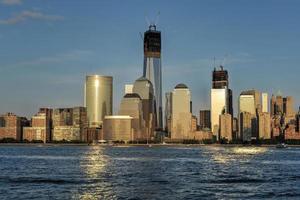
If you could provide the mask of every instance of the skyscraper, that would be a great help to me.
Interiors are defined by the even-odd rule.
[[[153,24],[149,26],[149,30],[144,33],[144,59],[143,76],[150,80],[153,85],[155,101],[157,117],[157,121],[156,128],[158,129],[162,129],[163,125],[162,114],[162,81],[161,58],[161,32],[156,30],[156,25]]]
[[[151,82],[146,78],[144,77],[140,77],[140,78],[136,80],[133,86],[133,93],[135,93],[139,95],[142,101],[143,118],[145,121],[146,130],[145,133],[146,134],[148,139],[154,136],[154,130],[156,122],[156,117],[154,99],[153,90],[153,86]]]
[[[172,108],[172,94],[171,92],[167,92],[165,95],[165,131],[167,132],[168,136],[170,136],[171,128],[171,124]]]
[[[90,76],[86,76],[85,88],[84,105],[87,109],[87,113],[89,125],[91,127],[96,127],[101,126],[105,115],[112,115],[113,91],[113,78],[110,76],[92,75],[88,75]]]
[[[131,117],[132,117],[132,126],[134,133],[134,137],[132,137],[136,140],[145,140],[149,137],[144,129],[145,127],[145,122],[143,116],[143,108],[142,101],[141,97],[137,94],[135,93],[131,93],[133,94],[126,94],[123,98],[120,105],[119,115],[127,115]]]
[[[190,111],[191,92],[185,84],[177,84],[172,93],[172,105],[171,134],[171,139],[189,139],[189,136],[191,132],[191,125],[192,115]]]
[[[219,131],[219,117],[221,114],[228,113],[232,115],[233,115],[232,100],[232,92],[229,88],[228,71],[223,69],[223,66],[220,66],[220,70],[215,68],[213,72],[212,73],[212,79],[211,100],[211,129],[213,133],[213,134],[216,138],[218,141]]]

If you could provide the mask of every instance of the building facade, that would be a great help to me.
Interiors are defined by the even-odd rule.
[[[12,139],[17,141],[21,141],[22,140],[23,132],[23,127],[28,126],[29,126],[29,122],[26,118],[22,117],[20,117],[12,113],[7,113],[5,114],[0,116],[0,140],[3,139]]]
[[[154,133],[157,121],[156,112],[155,101],[154,94],[153,85],[150,80],[144,77],[140,77],[140,78],[136,80],[133,86],[133,93],[138,94],[141,99],[142,104],[142,108],[143,118],[145,122],[145,129],[143,133],[143,138],[149,138],[147,139],[154,137]]]
[[[200,110],[199,119],[199,126],[201,130],[206,129],[211,129],[211,115],[210,110]]]
[[[153,85],[155,104],[157,116],[156,114],[156,122],[157,120],[156,127],[157,129],[161,129],[163,128],[162,107],[162,80],[161,57],[161,32],[156,30],[156,26],[152,24],[152,25],[149,26],[149,30],[144,33],[144,61],[143,76],[149,80],[150,80]]]
[[[252,122],[254,117],[253,114],[252,114],[248,112],[241,112],[240,115],[240,136],[243,142],[250,142],[252,137]]]
[[[53,124],[52,139],[54,141],[80,141],[84,132],[88,125],[87,118],[87,112],[85,107],[75,107],[73,108],[60,108],[54,109],[52,117]]]
[[[46,108],[41,108],[37,114],[32,117],[31,122],[31,126],[29,127],[24,127],[23,130],[23,140],[30,141],[41,141],[45,143],[51,141],[52,125],[52,109]]]
[[[92,75],[88,75],[90,76],[86,76],[84,102],[84,106],[85,108],[86,106],[89,125],[91,127],[97,127],[101,126],[105,115],[112,115],[113,97],[113,78],[110,76]]]
[[[134,136],[133,139],[136,140],[145,140],[150,139],[150,135],[147,135],[145,129],[145,122],[143,116],[143,107],[141,98],[138,94],[134,93],[131,94],[126,94],[123,98],[120,105],[119,115],[123,116],[121,115],[129,116],[133,119],[131,119],[131,124],[133,131]]]
[[[222,140],[227,140],[228,142],[232,141],[232,118],[231,114],[226,113],[219,116],[221,117],[219,118],[220,122],[219,121],[220,127],[220,133],[219,138]]]
[[[122,141],[127,143],[127,142],[135,140],[132,128],[132,117],[124,115],[116,115],[114,116],[106,116],[104,120],[103,127],[103,139],[107,141]]]
[[[258,133],[259,139],[271,139],[271,118],[270,113],[264,112],[258,114]]]
[[[190,111],[191,101],[191,93],[187,86],[184,84],[177,84],[172,93],[172,106],[171,135],[171,139],[177,140],[188,139],[190,135],[191,131],[191,125],[192,115]]]

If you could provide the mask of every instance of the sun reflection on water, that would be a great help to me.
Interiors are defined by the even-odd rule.
[[[80,161],[80,167],[82,172],[85,176],[85,179],[87,183],[84,187],[80,188],[79,193],[74,195],[74,199],[103,199],[110,198],[110,199],[114,196],[111,184],[107,181],[105,177],[108,172],[108,168],[109,158],[105,153],[105,148],[100,146],[91,146],[86,153],[81,156]]]
[[[248,146],[250,147],[221,147],[223,148],[218,147],[214,147],[210,148],[211,156],[211,158],[214,162],[222,164],[227,164],[235,162],[248,162],[254,157],[261,154],[265,153],[268,149],[264,147],[254,147]]]

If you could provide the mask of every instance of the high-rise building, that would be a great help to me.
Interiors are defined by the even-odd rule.
[[[91,127],[97,127],[101,126],[105,115],[112,115],[113,93],[113,78],[110,76],[92,75],[88,75],[90,76],[86,76],[85,89],[85,93],[84,104],[87,109],[87,114],[90,128]]]
[[[133,84],[125,84],[125,89],[124,87],[125,91],[124,90],[125,94],[129,94],[133,93]]]
[[[232,129],[233,133],[233,139],[237,140],[238,138],[239,126],[238,122],[238,118],[233,118],[233,129],[232,127],[233,131]]]
[[[268,94],[266,93],[262,93],[262,112],[266,112],[264,113],[269,112],[268,109]]]
[[[287,117],[294,117],[295,115],[294,106],[294,102],[293,97],[289,96],[288,96],[284,98],[283,99],[283,111]]]
[[[253,137],[257,138],[258,136],[258,130],[257,113],[260,113],[262,109],[261,104],[260,92],[256,90],[247,90],[249,91],[245,91],[241,92],[239,99],[239,113],[240,113],[244,112],[249,113],[253,116],[252,121],[252,130],[251,128],[252,133],[251,137]],[[241,127],[240,130],[242,130]]]
[[[134,133],[134,140],[145,140],[149,139],[149,136],[145,130],[145,122],[143,118],[143,110],[142,101],[141,97],[137,94],[135,93],[131,93],[133,94],[126,94],[123,98],[121,102],[119,113],[119,115],[127,115],[131,117],[132,117],[132,126]]]
[[[223,69],[223,66],[220,66],[220,70],[217,70],[216,67],[212,73],[212,88],[214,89],[218,89],[229,88],[228,71]]]
[[[220,70],[215,68],[213,72],[212,73],[212,79],[211,100],[211,129],[215,138],[219,141],[219,130],[220,127],[219,122],[220,122],[219,117],[221,114],[228,113],[232,115],[233,115],[232,96],[232,90],[229,89],[229,80],[228,71],[224,70],[223,66],[220,66]]]
[[[211,115],[210,110],[200,110],[199,121],[199,125],[201,130],[206,129],[211,129]]]
[[[139,95],[141,99],[142,102],[143,118],[145,121],[145,126],[146,130],[145,130],[144,134],[146,134],[148,139],[149,138],[154,137],[154,133],[156,121],[156,117],[155,104],[153,86],[151,82],[146,78],[145,77],[141,77],[135,81],[133,88],[133,93],[135,93]]]
[[[271,120],[270,113],[264,112],[258,114],[258,135],[260,139],[270,139],[271,137]]]
[[[227,104],[228,106],[228,89],[224,88],[226,89],[211,89],[211,131],[212,129],[213,134],[216,138],[218,141],[219,129],[219,116],[222,114],[230,112],[228,110]]]
[[[191,92],[185,84],[177,84],[172,93],[172,105],[171,134],[171,139],[189,139],[189,136],[191,132],[191,125],[192,115],[190,111]]]
[[[272,116],[276,115],[280,115],[283,114],[283,97],[281,96],[276,96],[272,95],[271,100],[271,114]]]
[[[221,139],[225,139],[229,142],[230,141],[232,141],[232,118],[231,114],[226,113],[219,116],[221,117],[219,118],[220,122],[219,121],[220,127],[220,133],[219,138]]]
[[[171,130],[171,126],[172,110],[172,94],[171,92],[167,92],[165,95],[165,131],[166,131],[168,135],[166,136],[170,137]]]
[[[252,122],[254,117],[253,114],[252,114],[248,112],[241,112],[240,115],[240,121],[239,119],[240,125],[240,136],[243,142],[249,142],[251,141],[252,133]]]
[[[155,101],[157,117],[157,121],[156,128],[158,129],[162,129],[163,127],[162,112],[162,80],[161,57],[161,32],[156,30],[156,25],[151,25],[149,26],[149,30],[144,33],[144,61],[143,76],[150,80],[153,85]]]

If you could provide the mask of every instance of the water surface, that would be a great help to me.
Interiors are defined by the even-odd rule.
[[[165,199],[264,199],[288,199],[300,199],[300,148],[277,149],[272,147],[234,147],[212,146],[188,147],[183,146],[143,147],[119,147],[85,146],[19,146],[0,146],[0,199]]]

